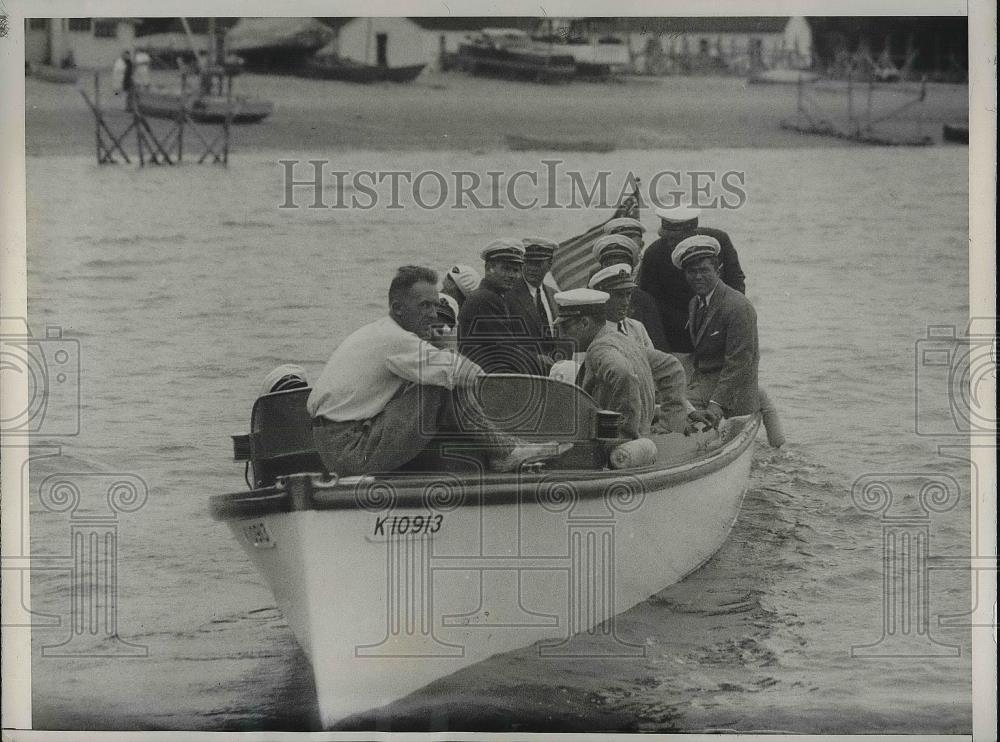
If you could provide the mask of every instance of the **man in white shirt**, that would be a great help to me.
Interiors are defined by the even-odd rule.
[[[398,271],[389,288],[389,314],[351,333],[332,354],[307,401],[319,454],[329,470],[343,476],[395,470],[416,457],[439,431],[457,428],[486,450],[488,466],[495,471],[511,471],[526,461],[559,454],[556,444],[526,444],[498,430],[487,420],[475,400],[474,390],[483,369],[454,351],[452,338],[444,339],[435,332],[438,302],[437,275],[427,267],[405,266]]]

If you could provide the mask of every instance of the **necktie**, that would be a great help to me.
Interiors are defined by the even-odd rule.
[[[585,361],[580,364],[575,380],[575,385],[582,388],[584,382],[585,374]]]
[[[620,320],[618,323],[618,329],[621,334],[628,336],[628,330],[626,324],[624,320]]]
[[[707,305],[703,297],[698,297],[697,307],[695,313],[695,333],[696,335],[701,329],[706,315]]]
[[[535,299],[535,303],[541,325],[543,329],[543,333],[546,337],[551,335],[551,328],[542,295],[544,290],[541,286],[536,290]]]

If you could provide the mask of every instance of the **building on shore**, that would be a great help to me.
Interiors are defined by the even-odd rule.
[[[812,30],[806,18],[799,16],[786,17],[639,17],[610,19],[586,18],[577,21],[591,33],[614,32],[626,35],[633,54],[634,72],[651,75],[705,73],[747,74],[753,70],[782,68],[803,69],[812,66]]]
[[[72,66],[95,69],[110,67],[123,50],[132,50],[138,18],[96,18],[29,18],[25,20],[25,61],[31,64],[53,65],[57,67]]]
[[[318,19],[333,31],[334,37],[323,49],[339,58],[367,65],[396,68],[429,63],[435,57],[428,52],[424,30],[413,19],[402,17],[327,17]]]

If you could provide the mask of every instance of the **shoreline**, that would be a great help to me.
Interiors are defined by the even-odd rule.
[[[732,77],[675,77],[630,79],[620,82],[582,82],[552,86],[429,71],[412,83],[363,85],[286,76],[245,74],[235,79],[234,93],[273,100],[276,111],[261,124],[233,126],[231,142],[235,152],[294,148],[298,150],[450,151],[509,151],[508,137],[537,138],[540,153],[583,151],[572,148],[602,145],[619,150],[790,148],[870,146],[823,136],[805,135],[780,128],[781,120],[795,117],[797,85],[749,85],[745,79]],[[94,119],[75,87],[25,78],[25,152],[29,156],[94,152]],[[929,83],[926,103],[880,130],[909,137],[918,129],[940,144],[942,124],[968,117],[968,86]],[[125,129],[127,117],[120,102],[111,99],[109,74],[101,73],[102,106],[114,130]],[[876,113],[898,106],[912,94],[912,83],[897,87],[879,87]],[[837,112],[846,105],[835,85],[815,92],[823,109]],[[177,88],[175,73],[155,72],[153,87]],[[93,76],[85,73],[81,84],[92,94]]]

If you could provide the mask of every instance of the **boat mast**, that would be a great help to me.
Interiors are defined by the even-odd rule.
[[[204,73],[205,69],[205,65],[198,53],[195,42],[194,37],[189,24],[185,17],[180,18],[182,24],[197,65],[200,72]]]
[[[216,27],[216,18],[211,16],[208,20],[208,54],[207,63],[210,68],[216,66],[218,59],[216,44],[217,40]]]
[[[370,46],[373,33],[373,27],[372,18],[367,18],[367,30],[365,42],[365,64],[367,65],[371,64],[369,57],[370,57]]]

